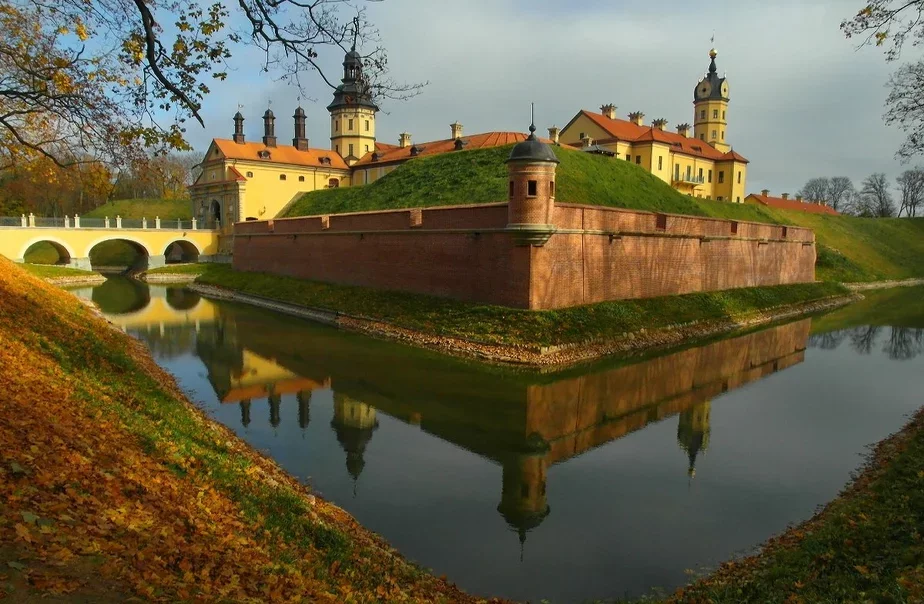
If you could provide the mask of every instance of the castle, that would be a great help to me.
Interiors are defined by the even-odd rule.
[[[268,108],[263,116],[264,132],[261,142],[246,142],[243,127],[244,117],[239,111],[234,117],[234,130],[231,139],[214,138],[201,165],[202,173],[190,189],[194,213],[201,224],[230,235],[234,222],[273,219],[304,193],[320,189],[372,183],[405,162],[420,156],[519,143],[527,138],[520,132],[490,132],[465,136],[461,123],[450,124],[450,138],[414,144],[406,131],[400,135],[397,146],[376,141],[376,118],[379,108],[364,90],[361,55],[353,48],[344,56],[342,81],[327,108],[330,115],[330,149],[312,148],[306,135],[306,113],[300,106],[294,112],[294,137],[291,145],[279,144],[275,132],[275,114]],[[603,105],[600,114],[581,110],[563,129],[549,128],[550,142],[632,161],[684,193],[703,198],[743,202],[748,161],[731,149],[726,141],[727,109],[729,101],[729,86],[726,78],[718,76],[715,49],[711,50],[709,70],[694,90],[694,128],[682,123],[675,133],[667,131],[667,119],[658,119],[645,127],[642,112],[630,113],[628,121],[617,119],[615,105]]]

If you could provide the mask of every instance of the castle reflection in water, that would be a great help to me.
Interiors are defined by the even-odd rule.
[[[499,464],[503,473],[499,512],[524,541],[527,531],[538,526],[550,513],[547,497],[547,469],[651,424],[677,415],[677,444],[689,461],[689,477],[694,477],[697,457],[708,449],[710,437],[710,402],[724,393],[802,362],[811,324],[808,319],[630,364],[607,364],[549,375],[490,369],[421,352],[396,355],[394,345],[298,323],[286,318],[229,305],[215,306],[214,321],[199,325],[193,351],[206,365],[209,380],[222,403],[239,405],[242,426],[262,420],[277,428],[282,404],[297,404],[297,422],[303,430],[310,425],[312,392],[332,389],[334,410],[331,426],[345,454],[346,470],[355,481],[364,470],[366,450],[378,427],[377,413],[384,413]]]

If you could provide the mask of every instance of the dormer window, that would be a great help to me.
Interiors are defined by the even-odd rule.
[[[322,156],[324,157],[320,157],[319,162],[320,160],[321,165],[330,165],[331,163],[331,159],[326,156]]]
[[[371,161],[376,162],[379,160],[379,155],[377,152],[373,152],[371,157]]]
[[[269,151],[267,150],[260,150],[258,153],[258,157],[261,159],[270,159],[271,155]]]
[[[415,145],[411,147],[410,151],[410,155],[412,156],[416,156],[423,150],[416,145]]]
[[[466,143],[463,139],[459,138],[457,138],[454,143],[454,146],[455,150],[462,150]]]

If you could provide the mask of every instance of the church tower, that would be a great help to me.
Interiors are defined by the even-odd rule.
[[[362,58],[355,48],[355,44],[345,56],[343,64],[344,71],[342,81],[335,91],[332,103],[327,107],[331,116],[331,148],[343,157],[350,167],[366,154],[375,151],[375,116],[378,110],[368,91],[368,84],[363,77]]]
[[[726,115],[729,99],[729,87],[726,78],[718,76],[716,64],[717,51],[713,48],[709,53],[711,61],[707,72],[703,79],[698,83],[694,91],[694,136],[699,139],[708,143],[720,151],[725,152],[729,151],[731,147],[726,141]]]

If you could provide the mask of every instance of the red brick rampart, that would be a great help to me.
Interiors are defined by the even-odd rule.
[[[555,232],[542,247],[524,245],[515,232],[507,231],[507,203],[343,214],[236,223],[233,262],[236,270],[267,272],[329,282],[421,293],[520,308],[551,309],[610,300],[660,296],[743,287],[814,281],[815,237],[810,229],[560,203],[554,205]]]

